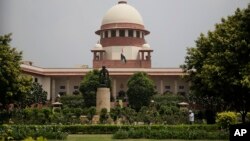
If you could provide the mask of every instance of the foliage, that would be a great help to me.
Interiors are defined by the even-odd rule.
[[[94,70],[89,72],[84,76],[84,77],[80,84],[80,89],[79,89],[83,96],[84,100],[85,106],[89,107],[94,106],[96,106],[96,95],[97,89],[100,85],[99,79],[99,75],[100,71],[98,70]],[[111,90],[111,80],[109,77],[109,87]]]
[[[154,95],[152,98],[153,101],[157,104],[161,105],[165,105],[170,106],[170,105],[174,106],[178,106],[176,105],[181,102],[187,101],[187,98],[181,95],[173,94],[169,93],[171,94],[159,95]]]
[[[48,139],[56,139],[61,140],[66,139],[67,135],[67,133],[62,132],[62,127],[60,126],[55,126],[49,125],[43,126],[33,125],[11,125],[13,126],[7,125],[4,125],[0,126],[0,138],[1,136],[5,137],[8,133],[8,137],[13,139],[16,140],[21,140],[29,137],[36,138],[43,136],[44,137]],[[4,134],[5,136],[3,136]]]
[[[130,128],[127,130],[123,130],[121,129],[114,134],[113,137],[113,138],[117,139],[134,138],[138,139],[139,138],[158,139],[194,139],[228,139],[229,134],[228,132],[217,130],[219,129],[213,130],[208,130],[204,128],[203,129],[195,128],[187,128],[187,126],[183,126],[179,125],[180,126],[171,127],[173,126],[168,126],[165,128],[154,128],[150,127],[144,128]]]
[[[9,44],[11,40],[11,34],[7,34],[9,35],[0,36],[0,91],[0,102],[2,106],[1,108],[9,109],[8,108],[8,104],[20,101],[20,99],[24,98],[26,94],[30,91],[31,82],[31,78],[28,77],[24,75],[21,75],[21,70],[20,66],[22,58],[22,53],[17,51],[15,48],[11,48]]]
[[[109,117],[108,112],[106,108],[102,108],[104,109],[101,109],[100,114],[100,123],[104,124],[108,122],[107,121]]]
[[[95,107],[91,107],[88,109],[87,118],[90,120],[88,121],[92,121],[93,118],[96,113],[96,108]]]
[[[117,131],[113,136],[113,139],[127,139],[128,137],[128,132],[123,130],[121,130]]]
[[[243,10],[237,9],[234,15],[230,16],[226,19],[222,19],[220,24],[216,24],[214,32],[209,31],[207,35],[201,34],[196,43],[196,47],[188,48],[185,63],[182,67],[189,75],[187,75],[188,80],[191,81],[191,89],[194,95],[201,99],[207,99],[212,103],[207,106],[213,105],[216,101],[216,105],[226,105],[229,107],[221,107],[225,109],[230,108],[234,109],[242,113],[242,121],[245,122],[245,118],[247,113],[250,109],[250,55],[249,57],[250,51],[250,5],[248,5],[248,8]],[[224,110],[222,109],[215,109],[218,107],[213,106],[210,110]]]
[[[60,98],[60,102],[63,103],[63,107],[76,108],[84,108],[85,104],[84,106],[84,101],[83,96],[79,95],[72,95],[68,96],[70,95],[64,95],[66,96],[61,96]]]
[[[35,140],[31,137],[26,138],[24,141],[47,141],[47,139],[42,137],[37,137],[37,139]]]
[[[42,85],[38,84],[40,83],[34,82],[32,84],[31,92],[27,94],[26,101],[26,105],[28,106],[32,106],[30,105],[37,103],[35,104],[42,103],[40,104],[45,104],[45,103],[47,100],[47,92],[43,90]]]
[[[99,85],[99,72],[98,70],[95,70],[88,72],[81,82],[80,87],[80,89],[79,89],[83,96],[84,100],[85,103],[87,107],[95,106],[96,102],[96,92]]]
[[[151,97],[156,93],[154,88],[154,84],[153,82],[148,76],[145,72],[137,72],[139,73],[135,73],[129,80],[127,86],[128,84],[127,96],[128,94],[129,102],[130,106],[137,111],[139,111],[142,106],[148,106],[150,103]]]
[[[79,133],[86,134],[113,134],[119,130],[123,130],[128,131],[133,129],[134,130],[142,130],[146,129],[155,130],[161,130],[184,131],[186,132],[190,130],[202,130],[206,132],[216,132],[220,130],[218,126],[216,125],[204,125],[206,124],[198,125],[108,125],[100,124],[98,125],[65,125],[61,126],[62,128],[62,132],[66,132],[70,134],[75,134]]]
[[[121,116],[125,118],[126,119],[126,123],[129,124],[133,124],[136,120],[137,116],[137,112],[133,109],[129,107],[125,107],[121,109]]]
[[[114,107],[116,108],[111,108],[110,111],[109,116],[110,114],[110,116],[113,120],[114,121],[116,122],[118,118],[121,118],[122,114],[122,108],[118,107]],[[128,114],[130,113],[125,113]]]
[[[216,121],[219,126],[223,129],[227,129],[228,130],[230,125],[236,124],[237,120],[237,116],[235,112],[220,112],[222,113],[218,113],[217,116]]]

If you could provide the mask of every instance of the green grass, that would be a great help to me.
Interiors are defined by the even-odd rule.
[[[210,141],[208,140],[161,140],[145,139],[123,139],[125,140],[112,139],[112,135],[92,135],[86,134],[88,135],[69,135],[66,141]],[[51,141],[57,141],[55,140],[48,140]],[[214,141],[219,141],[217,140],[211,140]]]

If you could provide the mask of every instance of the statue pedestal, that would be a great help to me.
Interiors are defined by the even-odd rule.
[[[97,88],[96,101],[96,110],[97,114],[99,114],[101,110],[101,109],[106,108],[109,113],[110,111],[110,88],[105,88],[105,87],[103,88]]]

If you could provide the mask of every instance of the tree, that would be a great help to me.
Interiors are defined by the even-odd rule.
[[[110,109],[110,113],[109,113],[111,118],[112,118],[115,123],[119,117],[120,118],[122,115],[122,108],[118,106],[114,108],[112,108]]]
[[[45,103],[47,100],[47,92],[43,90],[42,85],[38,84],[40,83],[34,82],[32,84],[32,88],[30,93],[27,95],[26,102],[27,106],[29,106],[33,104],[37,104],[40,103],[45,104]]]
[[[10,35],[11,37],[11,34],[7,34],[9,35],[0,36],[0,102],[2,106],[2,108],[4,108],[8,110],[8,106],[9,104],[17,102],[24,97],[30,91],[31,85],[31,78],[21,74],[21,70],[20,66],[22,57],[22,53],[17,51],[15,48],[11,48],[9,44],[11,40]]]
[[[96,92],[98,87],[100,83],[99,82],[99,72],[98,70],[95,70],[88,72],[82,81],[80,85],[80,92],[82,93],[84,100],[85,104],[87,107],[96,106]]]
[[[127,94],[129,101],[129,105],[134,109],[137,111],[139,111],[142,106],[148,106],[150,103],[151,97],[156,93],[155,91],[153,82],[148,76],[145,72],[137,72],[139,73],[135,73],[129,80],[128,83],[128,87]]]
[[[214,31],[209,31],[207,35],[201,34],[196,43],[196,47],[188,48],[187,55],[185,60],[185,64],[181,66],[189,75],[187,77],[191,84],[191,89],[194,95],[202,99],[202,98],[211,99],[210,102],[214,102],[213,98],[214,99],[220,99],[219,101],[225,103],[223,104],[229,106],[223,108],[231,108],[241,113],[242,117],[242,122],[245,122],[245,118],[247,113],[250,109],[250,48],[250,5],[248,5],[248,8],[244,10],[237,9],[234,15],[230,16],[226,19],[222,18],[222,23],[218,24],[217,23]]]
[[[95,107],[91,107],[88,109],[87,116],[88,120],[92,123],[92,120],[94,116],[96,113],[96,108]]]
[[[100,71],[98,70],[94,70],[89,72],[88,72],[84,78],[83,79],[80,85],[80,92],[82,93],[84,100],[85,104],[87,107],[96,106],[96,95],[97,89],[100,85],[99,77]],[[108,87],[111,88],[111,80],[109,77],[109,83]]]
[[[100,116],[100,123],[103,124],[107,123],[107,121],[109,117],[108,112],[106,108],[102,108],[104,109],[101,109]]]

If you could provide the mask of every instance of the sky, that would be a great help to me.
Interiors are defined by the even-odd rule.
[[[88,65],[91,69],[93,56],[90,51],[95,45],[100,38],[94,32],[100,28],[102,19],[106,12],[113,6],[117,4],[118,0],[0,0],[0,35],[12,33],[12,39],[11,46],[23,52],[23,60],[33,62],[35,66],[50,68],[70,68],[82,65]],[[195,47],[195,40],[199,37],[200,33],[206,33],[210,30],[214,30],[214,24],[219,23],[222,17],[226,17],[233,14],[237,8],[246,8],[250,0],[127,0],[129,4],[136,8],[142,16],[146,29],[150,31],[150,35],[146,36],[146,40],[154,51],[152,55],[152,67],[157,68],[175,68],[184,63],[187,47]]]

